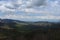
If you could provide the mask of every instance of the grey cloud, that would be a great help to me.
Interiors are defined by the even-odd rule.
[[[45,0],[32,0],[32,5],[39,6],[43,5],[45,2]]]
[[[28,8],[36,6],[38,7],[46,4],[46,0],[32,0],[31,4],[27,6],[29,7]]]
[[[5,6],[6,8],[11,9],[16,9],[16,8],[9,6]]]
[[[11,4],[12,6],[5,5],[6,8],[11,9],[16,9],[20,7],[20,5],[18,4]]]

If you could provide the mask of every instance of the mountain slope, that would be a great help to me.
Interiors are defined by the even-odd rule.
[[[1,28],[5,28],[16,29],[19,31],[23,31],[27,30],[25,31],[29,30],[33,31],[31,30],[41,30],[39,29],[44,30],[49,30],[47,29],[51,28],[49,29],[54,28],[52,29],[56,28],[60,28],[60,23],[47,22],[42,22],[44,21],[39,22],[41,21],[37,22],[26,22],[17,20],[7,19],[0,19],[0,26]]]

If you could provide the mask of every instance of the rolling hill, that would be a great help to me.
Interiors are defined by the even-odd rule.
[[[46,22],[42,21],[34,22],[28,22],[16,20],[8,19],[0,19],[0,40],[60,40],[60,23],[52,22]]]

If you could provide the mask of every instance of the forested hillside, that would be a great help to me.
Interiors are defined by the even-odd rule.
[[[15,20],[8,19],[8,21],[5,19],[1,20],[3,19],[0,19],[0,40],[60,40],[60,23],[48,22],[32,22],[34,23],[30,22],[27,22]]]

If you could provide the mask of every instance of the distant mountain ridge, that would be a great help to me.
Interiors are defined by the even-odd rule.
[[[60,23],[57,23],[44,21],[32,22],[28,22],[16,20],[10,19],[0,19],[0,27],[5,28],[11,28],[9,29],[14,28],[16,28],[20,30],[20,29],[23,30],[30,30],[35,29],[33,30],[37,29],[41,29],[42,27],[42,29],[55,28],[60,28]]]
[[[0,22],[8,23],[15,22],[24,23],[24,21],[15,20],[11,19],[0,19]]]
[[[42,21],[30,22],[20,20],[8,19],[0,19],[0,22],[4,22],[9,23],[14,22],[25,23],[60,23],[60,22],[54,22]]]

